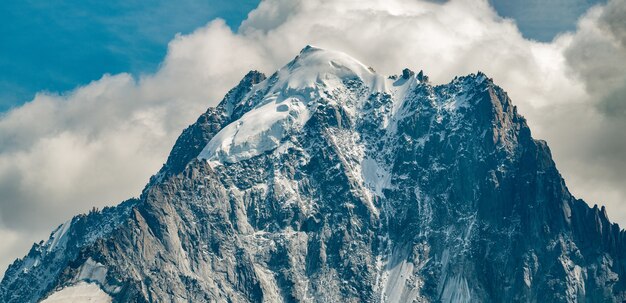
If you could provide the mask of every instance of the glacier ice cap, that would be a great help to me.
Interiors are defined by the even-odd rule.
[[[296,58],[278,71],[273,78],[260,83],[258,89],[269,88],[260,101],[247,110],[245,114],[222,129],[213,137],[197,158],[206,159],[212,164],[232,163],[251,158],[278,147],[285,136],[294,130],[302,127],[311,118],[310,105],[321,96],[323,91],[331,91],[343,85],[344,81],[352,79],[357,79],[372,88],[377,78],[381,78],[372,70],[355,59],[341,52],[325,50],[308,45],[300,53]],[[251,97],[257,90],[253,90],[245,99]]]
[[[297,57],[277,72],[278,81],[274,87],[275,90],[282,90],[288,92],[295,90],[309,90],[314,88],[331,89],[336,85],[340,85],[342,80],[353,79],[359,79],[372,88],[376,80],[379,76],[373,70],[354,58],[342,52],[324,49],[310,45],[306,45]]]
[[[312,111],[320,99],[324,99],[328,92],[345,91],[347,83],[354,81],[362,83],[362,87],[368,87],[371,93],[384,91],[398,95],[404,95],[409,87],[419,81],[414,74],[408,79],[404,79],[401,84],[377,74],[374,70],[343,52],[323,49],[308,44],[292,61],[277,71],[274,75],[255,86],[238,104],[245,105],[245,113],[219,131],[209,142],[198,156],[199,159],[206,159],[213,165],[237,162],[248,159],[272,150],[281,145],[285,137],[304,126],[312,115]]]

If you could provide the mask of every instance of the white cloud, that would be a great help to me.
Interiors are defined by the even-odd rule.
[[[178,134],[209,106],[214,105],[248,70],[257,69],[270,73],[290,60],[306,43],[349,53],[382,73],[395,74],[405,67],[424,70],[437,83],[447,82],[455,76],[483,70],[507,91],[529,120],[536,137],[547,139],[573,192],[586,198],[593,204],[601,197],[609,206],[609,215],[621,222],[626,222],[626,213],[617,212],[626,194],[620,185],[626,177],[614,164],[626,150],[623,144],[613,144],[611,140],[624,138],[619,127],[625,119],[609,118],[598,107],[612,92],[621,89],[619,75],[626,75],[623,64],[607,64],[593,53],[599,52],[614,59],[624,55],[622,43],[602,44],[600,50],[586,51],[603,39],[621,40],[624,32],[610,29],[622,19],[604,14],[603,8],[596,8],[584,19],[576,33],[564,35],[549,44],[525,40],[511,20],[500,18],[485,1],[454,0],[444,4],[413,0],[325,1],[266,0],[252,13],[235,34],[220,20],[213,21],[191,34],[177,37],[170,43],[167,56],[158,72],[135,79],[125,74],[108,76],[76,90],[59,96],[40,94],[31,102],[0,117],[0,216],[0,234],[22,235],[13,244],[0,246],[0,266],[25,253],[26,249],[15,250],[45,236],[53,226],[81,211],[86,211],[93,206],[111,205],[139,193],[151,174],[158,170]],[[585,140],[604,147],[599,157]],[[576,56],[582,53],[592,59],[582,65]],[[598,76],[614,84],[604,87]],[[617,0],[608,4],[620,6]],[[596,182],[587,182],[591,175]]]

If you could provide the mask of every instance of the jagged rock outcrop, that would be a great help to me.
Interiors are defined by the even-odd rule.
[[[591,208],[571,195],[555,166],[546,143],[533,139],[524,118],[519,115],[505,92],[483,73],[456,78],[446,85],[432,85],[424,74],[405,70],[400,76],[384,77],[342,53],[306,47],[297,58],[268,78],[252,71],[215,108],[211,108],[181,134],[164,166],[145,188],[140,198],[99,212],[78,216],[55,231],[48,242],[35,245],[27,257],[12,264],[0,285],[2,302],[35,302],[64,287],[81,282],[96,283],[117,302],[620,302],[626,299],[626,234],[609,221],[605,209]]]

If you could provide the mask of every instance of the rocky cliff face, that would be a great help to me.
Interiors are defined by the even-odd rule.
[[[344,54],[307,46],[298,57],[269,78],[252,71],[215,108],[211,108],[181,134],[162,170],[152,178],[139,199],[130,200],[117,207],[76,217],[56,230],[48,241],[36,244],[27,256],[11,265],[0,286],[0,302],[36,302],[64,288],[84,282],[95,283],[116,302],[615,302],[626,300],[626,234],[608,220],[606,212],[571,196],[556,168],[545,142],[533,139],[524,118],[519,115],[505,92],[482,73],[456,78],[448,84],[432,86],[425,75],[405,70],[400,76],[384,77]]]

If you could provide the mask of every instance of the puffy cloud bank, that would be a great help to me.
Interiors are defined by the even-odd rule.
[[[39,94],[30,102],[0,116],[0,258],[2,270],[15,258],[25,254],[31,243],[47,236],[51,229],[77,212],[84,212],[95,206],[113,205],[140,192],[147,180],[162,164],[179,133],[209,106],[213,106],[248,70],[255,69],[270,73],[286,63],[307,44],[344,51],[385,74],[397,74],[402,68],[423,69],[435,83],[448,82],[455,76],[483,70],[507,91],[531,124],[536,138],[546,139],[552,148],[556,161],[573,193],[593,204],[606,204],[611,218],[626,224],[626,131],[626,2],[613,0],[605,6],[592,8],[580,21],[576,32],[563,34],[550,43],[540,43],[523,39],[513,21],[499,17],[485,0],[454,0],[444,3],[414,0],[331,1],[327,0],[266,0],[251,12],[238,31],[233,33],[221,20],[213,21],[191,34],[177,37],[170,42],[167,55],[157,73],[134,78],[127,74],[107,75],[83,87],[59,95]]]

